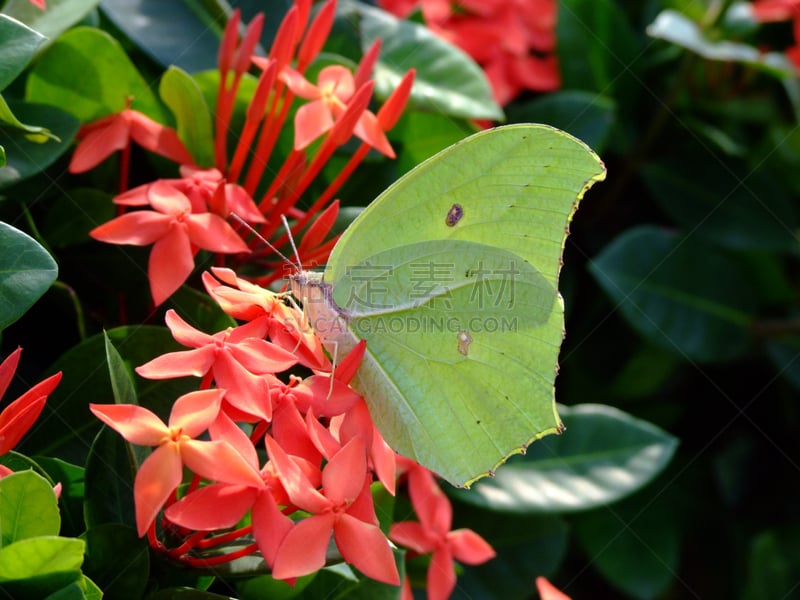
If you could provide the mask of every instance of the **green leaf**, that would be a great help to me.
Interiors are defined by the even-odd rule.
[[[36,457],[36,461],[49,478],[50,482],[56,482],[61,485],[61,492],[58,500],[62,522],[60,534],[66,536],[77,536],[85,530],[83,514],[83,502],[85,490],[84,481],[84,467],[71,464],[57,458],[45,457]]]
[[[130,107],[144,113],[159,122],[165,122],[166,115],[158,100],[117,41],[106,33],[93,28],[81,27],[66,32],[44,52],[31,71],[27,79],[26,98],[62,108],[84,123],[125,110],[128,99],[132,98]]]
[[[503,120],[503,112],[494,100],[488,81],[480,67],[462,51],[445,41],[423,25],[399,19],[388,13],[359,2],[348,1],[340,3],[339,14],[349,21],[359,15],[362,50],[366,50],[378,37],[382,40],[381,52],[372,75],[376,83],[376,96],[386,98],[409,68],[417,69],[410,102],[412,106],[451,116],[475,119]]]
[[[112,389],[115,403],[120,404],[137,404],[136,392],[132,378],[127,366],[109,339],[107,334],[104,331],[105,352]]]
[[[723,163],[717,158],[662,161],[643,169],[644,180],[653,197],[664,212],[686,229],[714,243],[732,249],[793,251],[798,247],[795,232],[798,224],[793,195],[763,169],[752,171],[743,181],[742,174],[748,172],[746,164],[738,162]]]
[[[601,155],[607,143],[616,115],[616,104],[613,99],[595,93],[576,90],[566,90],[543,95],[528,102],[507,107],[507,114],[510,122],[532,122],[548,124],[568,132],[583,141]]]
[[[0,90],[6,88],[25,68],[45,40],[45,36],[6,14],[0,14],[0,55],[2,59],[0,63]]]
[[[143,597],[148,581],[150,566],[149,547],[146,541],[137,536],[135,529],[120,524],[106,524],[89,528],[85,535],[86,546],[86,558],[83,571],[104,590],[106,596],[121,600],[138,600]]]
[[[7,224],[0,222],[0,247],[3,251],[0,255],[0,331],[18,319],[47,290],[57,277],[58,268],[55,262],[45,250],[32,238]]]
[[[747,349],[750,339],[750,330],[755,304],[749,281],[727,255],[701,241],[696,235],[683,236],[652,226],[638,226],[627,231],[615,239],[590,265],[590,271],[630,325],[651,341],[690,360],[705,361],[723,361],[737,357]]]
[[[20,121],[14,114],[4,98],[0,95],[0,124],[5,129],[17,130],[26,134],[25,138],[35,143],[44,143],[49,140],[59,141],[58,137],[53,134],[44,127],[28,125]]]
[[[200,88],[196,81],[184,71],[176,67],[169,67],[162,77],[159,89],[160,96],[175,115],[179,137],[190,150],[197,164],[201,166],[210,167],[214,166],[214,140],[211,113]]]
[[[28,0],[8,0],[3,6],[2,12],[11,16],[25,23],[49,39],[45,44],[57,38],[65,31],[82,20],[96,7],[100,4],[100,0],[47,0],[47,10],[42,10],[35,6]]]
[[[80,567],[83,560],[84,542],[78,539],[53,536],[45,536],[21,540],[0,549],[0,595],[11,598],[43,598],[80,579],[81,577]]]
[[[613,506],[573,516],[573,529],[579,543],[594,567],[613,585],[631,598],[645,600],[661,597],[675,576],[680,555],[680,525],[677,521],[675,508],[669,504],[675,499],[661,494],[656,500],[648,502],[636,497]]]
[[[127,0],[103,0],[102,7],[104,14],[144,52],[163,67],[175,65],[191,73],[216,67],[217,55],[223,23],[215,21],[211,14],[204,9],[203,2],[181,1],[141,0],[133,3]]]
[[[8,103],[14,114],[22,121],[38,124],[32,130],[41,132],[30,134],[21,134],[18,130],[12,129],[0,128],[0,143],[7,149],[8,159],[6,166],[0,168],[0,189],[17,183],[21,180],[38,174],[48,167],[58,158],[67,151],[79,128],[79,122],[68,113],[56,107],[42,104],[15,101]],[[47,138],[47,143],[41,143]],[[46,138],[42,137],[47,131]]]
[[[131,447],[117,432],[105,427],[97,435],[91,447],[86,463],[85,477],[86,487],[84,502],[84,517],[86,526],[90,529],[106,524],[113,523],[135,528],[135,511],[133,490],[136,462]]]
[[[672,457],[677,446],[677,440],[655,426],[608,406],[596,404],[584,404],[571,407],[558,407],[567,430],[564,434],[541,439],[532,444],[524,457],[514,457],[497,470],[495,477],[479,481],[469,490],[452,490],[452,496],[461,501],[495,511],[522,513],[561,513],[586,510],[620,500],[644,486],[663,470]]]
[[[11,474],[0,480],[0,546],[4,547],[16,541],[42,536],[58,535],[61,521],[55,494],[50,483],[40,475],[30,470]]]
[[[201,590],[186,588],[180,588],[175,587],[160,590],[147,596],[145,600],[237,600],[229,596],[225,596]]]
[[[412,110],[405,112],[389,135],[392,142],[399,141],[397,164],[397,171],[402,174],[409,171],[417,165],[449,146],[459,141],[468,135],[474,132],[474,128],[463,121],[454,119],[438,113],[417,111]]]
[[[632,77],[632,70],[636,68],[640,58],[640,43],[619,3],[612,0],[560,0],[556,31],[557,51],[562,81],[562,89],[593,90],[615,99],[621,107],[631,105],[632,100],[640,93],[641,82]]]
[[[797,582],[800,578],[800,528],[796,520],[778,529],[769,529],[754,536],[750,544],[747,566],[747,579],[742,598],[746,600],[770,600],[774,598],[795,598],[797,594]]]

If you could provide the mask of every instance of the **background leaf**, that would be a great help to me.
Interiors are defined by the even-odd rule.
[[[45,36],[6,14],[0,14],[0,56],[4,57],[0,65],[0,90],[6,88],[23,70],[33,57],[45,40]]]
[[[3,6],[2,12],[23,22],[49,39],[44,44],[50,43],[65,31],[82,20],[95,8],[99,5],[100,0],[47,0],[47,7],[45,11],[40,9],[27,0],[7,0]]]
[[[457,500],[496,511],[519,513],[562,513],[585,510],[613,502],[630,494],[650,481],[667,465],[677,446],[677,440],[657,427],[605,405],[584,404],[571,407],[560,407],[559,412],[567,429],[563,435],[546,437],[532,444],[524,456],[514,456],[491,478],[480,480],[469,490],[448,490]]]
[[[750,340],[750,325],[755,306],[748,282],[732,260],[718,250],[703,243],[694,235],[683,237],[676,233],[649,226],[641,226],[629,230],[614,241],[591,264],[590,271],[627,321],[650,340],[691,360],[706,361],[723,361],[739,356],[745,351]],[[709,271],[715,274],[714,280],[708,277]]]
[[[0,247],[4,248],[0,256],[0,331],[18,318],[46,291],[57,277],[58,268],[55,262],[45,250],[33,239],[16,229],[0,221]]]

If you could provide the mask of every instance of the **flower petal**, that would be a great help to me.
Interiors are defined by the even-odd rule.
[[[277,551],[273,567],[272,574],[276,579],[288,579],[309,574],[321,569],[325,564],[326,554],[332,531],[335,517],[332,512],[309,517],[297,522],[286,534]]]
[[[175,292],[186,280],[194,268],[193,254],[188,237],[183,227],[173,226],[169,233],[156,242],[151,251],[148,264],[148,276],[150,283],[151,292],[155,305],[159,305]]]
[[[110,405],[90,404],[89,408],[94,415],[110,427],[117,431],[125,439],[133,444],[153,446],[161,444],[164,438],[169,435],[168,427],[162,422],[160,418],[148,409],[133,404],[118,404]]]
[[[173,309],[169,309],[165,315],[165,323],[170,330],[175,340],[181,344],[188,347],[197,348],[209,344],[214,344],[215,340],[214,337],[195,328],[189,324]]]
[[[248,246],[225,220],[216,214],[207,213],[189,215],[187,223],[187,232],[191,241],[199,247],[213,252],[226,253],[245,253],[249,252]]]
[[[181,458],[177,444],[171,442],[158,447],[141,465],[136,475],[134,483],[134,493],[137,528],[139,536],[143,536],[156,517],[159,511],[172,493],[181,482],[182,472]]]
[[[293,521],[280,511],[271,493],[267,490],[261,490],[253,507],[251,514],[254,536],[264,559],[272,569],[280,546],[286,536],[293,526]]]
[[[456,575],[452,557],[448,548],[445,546],[436,550],[433,555],[427,573],[427,591],[429,600],[447,600],[451,595],[456,583]]]
[[[186,440],[180,443],[181,456],[185,465],[195,473],[210,480],[221,482],[262,487],[263,481],[260,475],[231,445],[224,441],[208,441]]]
[[[535,583],[541,600],[571,600],[570,597],[559,590],[554,586],[544,577],[541,576],[536,578]]]
[[[217,417],[220,410],[224,390],[216,389],[208,389],[191,392],[183,395],[174,402],[169,419],[169,427],[174,428],[180,428],[185,435],[194,438],[207,429]]]
[[[88,133],[80,140],[73,153],[68,169],[70,173],[80,173],[90,170],[102,162],[116,151],[123,149],[128,145],[130,132],[129,123],[122,115],[118,114],[109,117],[105,117],[106,121],[96,127],[89,126]]]
[[[295,117],[295,141],[294,146],[295,150],[302,150],[333,127],[333,116],[327,104],[320,100],[316,100],[301,106],[297,111]]]
[[[95,228],[88,233],[94,240],[110,243],[142,246],[152,244],[170,232],[172,218],[151,210],[138,210],[117,217],[106,223]]]
[[[353,565],[365,575],[373,579],[392,585],[400,585],[400,580],[392,551],[388,541],[377,525],[365,523],[348,514],[340,516],[334,527],[334,537],[337,546],[345,560]]]
[[[210,345],[192,350],[172,352],[159,356],[135,369],[140,376],[150,379],[167,379],[186,376],[202,377],[210,370],[216,358],[216,352],[214,347]]]
[[[411,521],[401,521],[391,525],[389,536],[394,542],[419,554],[424,554],[432,551],[436,546],[436,542],[419,522]]]
[[[250,338],[234,344],[229,344],[227,347],[232,357],[250,372],[257,374],[272,374],[282,372],[297,364],[298,360],[294,354],[276,345],[261,339]]]
[[[458,529],[448,533],[447,538],[451,548],[454,558],[459,561],[466,564],[473,565],[481,564],[495,557],[496,553],[487,541],[475,532],[469,529]]]
[[[176,131],[153,120],[140,112],[128,109],[130,124],[130,136],[142,147],[167,158],[179,164],[193,164],[194,160],[178,136]]]
[[[232,527],[242,518],[253,505],[258,494],[258,489],[242,485],[233,485],[225,483],[215,483],[197,489],[166,509],[165,516],[171,521],[183,527],[194,530],[205,531],[210,531]]]
[[[22,347],[17,347],[17,349],[7,356],[0,365],[0,399],[4,395],[16,371],[22,350]]]
[[[337,504],[344,502],[353,502],[359,495],[364,485],[367,473],[366,453],[364,443],[360,438],[353,438],[332,457],[322,472],[322,480],[325,496],[333,502]]]

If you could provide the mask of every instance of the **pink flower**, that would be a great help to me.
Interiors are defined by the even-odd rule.
[[[571,600],[570,597],[559,590],[554,586],[545,578],[540,576],[536,578],[536,584],[537,590],[540,596],[541,600]]]

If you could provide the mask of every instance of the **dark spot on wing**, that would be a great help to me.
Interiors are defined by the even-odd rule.
[[[456,225],[460,221],[463,216],[463,209],[460,204],[454,203],[448,212],[446,216],[445,222],[447,226],[452,227]]]

